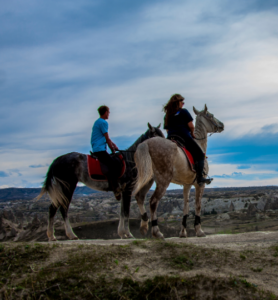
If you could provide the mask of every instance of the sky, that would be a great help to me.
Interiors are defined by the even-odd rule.
[[[278,2],[270,0],[228,1],[224,0],[176,1],[84,0],[74,1],[0,0],[0,106],[0,188],[15,187],[40,187],[49,166],[56,157],[71,152],[89,153],[91,132],[94,121],[98,118],[97,108],[104,104],[110,106],[109,134],[119,148],[127,148],[147,129],[148,122],[155,126],[163,122],[162,108],[172,94],[179,93],[185,97],[185,106],[194,118],[193,105],[201,111],[206,103],[209,111],[225,124],[225,131],[209,136],[207,154],[210,167],[210,176],[215,177],[210,187],[221,187],[278,185]],[[172,183],[170,188],[181,188]]]

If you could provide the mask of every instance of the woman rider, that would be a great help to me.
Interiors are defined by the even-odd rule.
[[[164,107],[164,112],[166,113],[164,119],[164,129],[166,129],[169,139],[173,135],[177,135],[181,137],[184,141],[185,147],[192,155],[195,163],[195,167],[197,175],[197,182],[200,186],[205,183],[208,184],[212,181],[203,177],[203,173],[204,165],[205,155],[202,150],[199,146],[194,140],[195,137],[194,132],[194,128],[193,119],[187,109],[182,108],[184,104],[184,98],[179,94],[174,94],[170,99]]]

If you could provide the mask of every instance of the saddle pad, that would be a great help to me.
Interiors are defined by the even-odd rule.
[[[179,148],[183,151],[188,161],[190,167],[193,172],[196,172],[195,167],[195,165],[194,160],[192,155],[186,148],[182,146],[176,141],[172,139],[170,140],[175,143],[176,143]]]
[[[91,179],[97,181],[107,181],[107,179],[105,175],[103,175],[100,164],[100,162],[98,159],[94,158],[89,155],[87,155],[87,160],[88,172]],[[126,165],[124,159],[122,155],[117,156],[120,158],[122,163],[122,167],[120,175],[118,178],[120,178],[124,175],[126,167]]]
[[[197,172],[195,170],[195,165],[194,160],[191,153],[184,147],[180,148],[182,149],[186,156],[189,163],[190,167],[193,172]]]

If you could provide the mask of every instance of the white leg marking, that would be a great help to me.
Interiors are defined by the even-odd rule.
[[[72,230],[72,228],[69,221],[68,217],[66,217],[64,221],[65,221],[65,229],[67,237],[71,240],[78,240],[78,238],[74,233]]]
[[[57,241],[57,240],[54,234],[54,218],[51,218],[48,222],[47,236],[48,236],[49,241]]]

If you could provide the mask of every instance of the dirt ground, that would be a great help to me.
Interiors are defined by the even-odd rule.
[[[56,298],[67,299],[278,299],[278,232],[251,232],[242,234],[226,235],[210,235],[204,238],[168,238],[163,241],[151,239],[141,240],[86,240],[31,243],[2,243],[2,263],[0,277],[0,299],[52,299]]]

